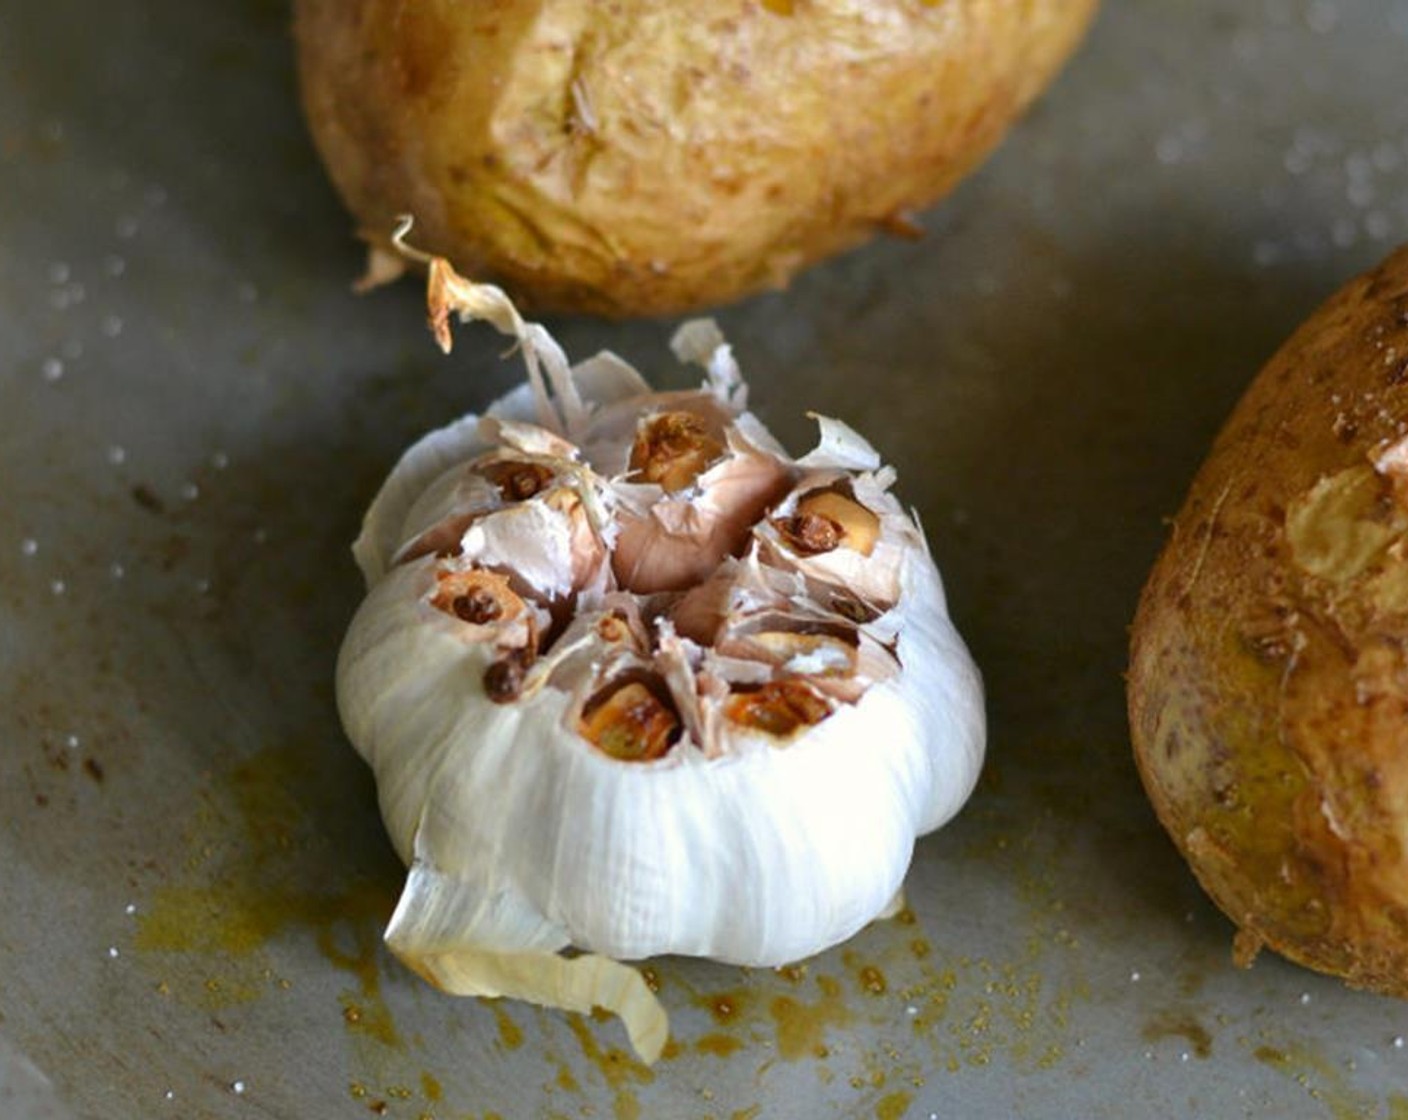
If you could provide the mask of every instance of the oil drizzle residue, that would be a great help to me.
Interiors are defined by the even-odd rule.
[[[768,1007],[775,1026],[778,1052],[783,1059],[793,1061],[806,1057],[825,1057],[828,1053],[824,1040],[828,1027],[844,1025],[853,1018],[842,1000],[842,986],[836,979],[828,976],[817,976],[816,983],[821,995],[816,1001],[809,1003],[784,995],[776,996]]]
[[[340,998],[345,1026],[393,1047],[402,1045],[381,995],[378,954],[381,930],[394,901],[385,883],[368,878],[328,885],[329,867],[322,857],[336,849],[317,822],[323,810],[312,811],[298,797],[335,798],[341,795],[320,778],[311,752],[296,744],[259,750],[219,778],[211,791],[202,794],[185,826],[185,876],[156,889],[140,913],[133,946],[144,953],[199,954],[208,970],[203,982],[184,992],[165,977],[157,987],[208,1009],[248,1001],[291,984],[273,973],[264,946],[290,928],[309,929],[323,958],[356,978],[357,988]]]
[[[404,1045],[389,1008],[381,994],[381,974],[377,954],[380,937],[376,929],[365,924],[348,925],[352,941],[350,950],[343,948],[338,939],[339,926],[330,922],[317,929],[316,943],[320,952],[326,960],[354,976],[358,980],[359,995],[344,992],[341,997],[344,1021],[349,1028],[394,1049],[405,1049]]]
[[[713,1032],[704,1035],[693,1041],[694,1048],[700,1052],[719,1058],[727,1058],[745,1046],[744,1041],[736,1036],[717,1032]]]
[[[1157,1041],[1171,1037],[1181,1037],[1190,1043],[1194,1055],[1201,1060],[1211,1057],[1213,1039],[1209,1031],[1189,1013],[1171,1011],[1161,1014],[1148,1022],[1143,1028],[1141,1034],[1145,1041]]]
[[[482,999],[480,1003],[488,1005],[495,1018],[500,1042],[505,1049],[510,1051],[518,1049],[522,1046],[524,1039],[522,1031],[510,1016],[500,1000],[494,999]]]
[[[603,1048],[593,1034],[586,1017],[577,1013],[568,1013],[565,1018],[581,1049],[583,1056],[599,1071],[614,1094],[613,1106],[616,1120],[639,1120],[641,1113],[639,1101],[630,1088],[630,1083],[649,1084],[655,1079],[653,1071],[620,1048],[615,1047]]]
[[[864,992],[871,995],[884,995],[888,988],[888,984],[885,976],[881,969],[872,964],[863,963],[858,953],[853,950],[845,950],[842,955],[843,963],[856,972],[859,985]]]
[[[580,1091],[580,1084],[568,1064],[559,1058],[556,1059],[557,1071],[555,1082],[558,1087],[569,1093],[576,1093]]]
[[[1335,1120],[1354,1120],[1362,1116],[1378,1115],[1381,1102],[1353,1087],[1344,1069],[1322,1053],[1305,1045],[1293,1042],[1275,1046],[1264,1044],[1256,1046],[1252,1055],[1257,1061],[1290,1077]],[[1390,1100],[1390,1117],[1400,1115],[1393,1111],[1396,1102],[1408,1110],[1408,1102],[1400,1095]]]
[[[728,1025],[735,1022],[749,1010],[753,997],[752,993],[745,989],[735,989],[723,992],[699,994],[695,996],[695,1002],[706,1009],[719,1025]]]
[[[887,1094],[877,1102],[874,1112],[876,1120],[901,1120],[913,1099],[912,1094],[902,1091]]]

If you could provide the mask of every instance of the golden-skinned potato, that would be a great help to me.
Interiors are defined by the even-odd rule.
[[[1136,760],[1158,815],[1210,895],[1238,926],[1237,958],[1246,964],[1262,945],[1358,986],[1408,997],[1408,255],[1406,248],[1338,293],[1296,333],[1257,378],[1231,416],[1198,475],[1142,596],[1133,632],[1129,703]]]
[[[619,0],[505,0],[475,3],[435,0],[296,0],[296,27],[303,103],[315,142],[364,238],[384,244],[401,213],[414,215],[419,247],[451,258],[460,270],[496,279],[535,308],[628,315],[678,313],[786,283],[801,267],[886,229],[911,230],[908,213],[937,199],[990,150],[1075,47],[1096,0]]]

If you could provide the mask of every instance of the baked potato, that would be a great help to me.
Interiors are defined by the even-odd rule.
[[[494,278],[535,309],[586,311],[620,316],[682,312],[784,284],[803,266],[885,229],[913,230],[908,213],[937,199],[991,149],[1074,49],[1096,0],[709,0],[705,2],[530,0],[470,3],[443,0],[295,0],[301,95],[313,138],[364,239],[383,248],[399,214],[415,217],[418,244],[481,278]]]
[[[1239,402],[1198,475],[1142,595],[1133,629],[1128,694],[1133,742],[1139,769],[1157,814],[1209,894],[1238,927],[1236,958],[1247,964],[1262,946],[1361,987],[1408,997],[1408,253],[1407,247],[1333,296],[1277,353]]]

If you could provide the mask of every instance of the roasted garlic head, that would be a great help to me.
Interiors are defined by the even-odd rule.
[[[897,899],[916,838],[949,820],[972,791],[984,753],[981,680],[947,614],[941,582],[920,531],[889,491],[894,477],[868,443],[841,422],[822,418],[820,446],[792,459],[745,407],[745,390],[729,348],[711,322],[687,323],[672,343],[677,355],[708,370],[698,391],[656,393],[622,360],[604,353],[573,368],[541,326],[523,322],[499,290],[466,282],[439,259],[431,263],[431,318],[447,350],[450,315],[486,319],[519,341],[529,380],[486,411],[426,436],[398,463],[370,508],[354,552],[370,588],[340,652],[337,699],[348,736],[375,770],[385,823],[410,875],[385,937],[399,958],[449,992],[521,998],[580,1011],[597,1004],[620,1013],[639,1054],[652,1061],[667,1038],[666,1015],[637,972],[617,961],[673,952],[756,966],[796,961],[849,937]]]

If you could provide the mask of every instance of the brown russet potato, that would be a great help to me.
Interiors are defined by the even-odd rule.
[[[885,230],[916,232],[909,214],[939,198],[990,151],[1071,53],[1095,9],[1095,0],[618,0],[505,0],[481,4],[442,0],[295,0],[295,24],[303,105],[316,144],[364,239],[385,246],[400,214],[413,215],[420,249],[449,257],[459,270],[501,283],[533,310],[585,311],[616,316],[679,313],[785,284],[800,268]]]
[[[1261,946],[1361,987],[1408,997],[1408,252],[1407,247],[1341,290],[1300,328],[1258,376],[1230,417],[1194,483],[1143,593],[1134,626],[1127,694],[1138,768],[1159,817],[1207,891],[1239,928],[1235,956],[1247,964]]]

